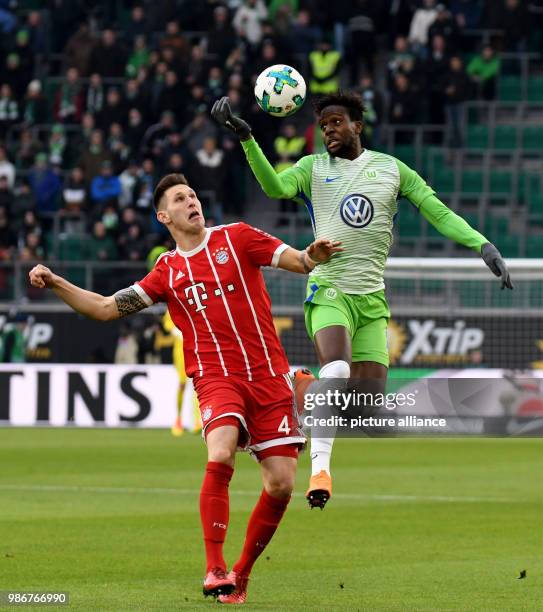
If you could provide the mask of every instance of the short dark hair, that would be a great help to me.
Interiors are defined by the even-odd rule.
[[[343,91],[339,90],[337,93],[321,96],[314,103],[314,109],[318,116],[326,107],[333,106],[343,106],[347,111],[352,121],[363,121],[363,114],[365,110],[361,96],[355,92]]]
[[[189,185],[189,184],[184,174],[178,173],[173,173],[164,176],[159,182],[154,191],[153,198],[153,203],[156,210],[158,210],[159,205],[162,198],[165,192],[170,188],[176,185]]]

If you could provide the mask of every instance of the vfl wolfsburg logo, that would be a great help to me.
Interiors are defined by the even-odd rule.
[[[343,221],[352,228],[362,228],[368,225],[371,221],[374,214],[374,208],[372,203],[369,198],[361,194],[351,194],[344,198],[340,206],[340,214]]]

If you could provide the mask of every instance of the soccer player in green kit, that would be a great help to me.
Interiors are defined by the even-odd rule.
[[[319,379],[346,379],[373,381],[372,391],[384,392],[389,363],[386,334],[390,311],[385,297],[383,275],[391,243],[394,218],[398,211],[397,199],[402,196],[411,201],[427,221],[443,235],[479,253],[488,267],[501,281],[501,288],[513,288],[505,262],[496,247],[438,199],[434,191],[416,172],[394,157],[362,148],[361,141],[364,108],[360,96],[348,91],[321,97],[314,105],[327,152],[303,157],[292,167],[277,174],[252,136],[250,126],[240,118],[233,116],[227,98],[220,99],[213,105],[212,116],[238,136],[252,171],[269,198],[297,200],[307,206],[316,238],[324,236],[342,243],[344,251],[326,263],[316,266],[309,278],[304,310],[307,331],[314,343],[320,364]],[[311,437],[312,475],[306,497],[310,506],[323,508],[331,494],[330,460],[333,438]]]

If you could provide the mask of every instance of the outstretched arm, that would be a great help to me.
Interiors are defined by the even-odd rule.
[[[47,267],[39,264],[30,271],[29,276],[32,286],[39,288],[51,288],[59,298],[77,312],[90,318],[103,321],[114,320],[139,311],[147,307],[145,303],[133,288],[122,289],[112,296],[104,296],[78,287],[60,276],[55,274]]]
[[[214,103],[211,113],[212,117],[220,124],[235,133],[239,138],[250,166],[257,180],[268,197],[276,199],[292,199],[302,192],[310,199],[311,157],[303,158],[303,162],[285,170],[280,173],[276,172],[253,137],[250,126],[242,119],[233,115],[227,97],[224,97]]]
[[[277,267],[293,272],[303,274],[307,274],[313,270],[318,264],[327,262],[334,254],[344,250],[340,247],[341,242],[324,239],[318,239],[307,247],[304,251],[299,251],[291,247],[286,248],[281,254],[278,262]]]

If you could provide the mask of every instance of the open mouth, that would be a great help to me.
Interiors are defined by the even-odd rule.
[[[189,216],[189,220],[191,220],[200,216],[200,213],[197,211],[192,211]]]
[[[336,148],[341,145],[340,141],[339,141],[335,139],[330,139],[328,142],[328,147],[331,148]]]

